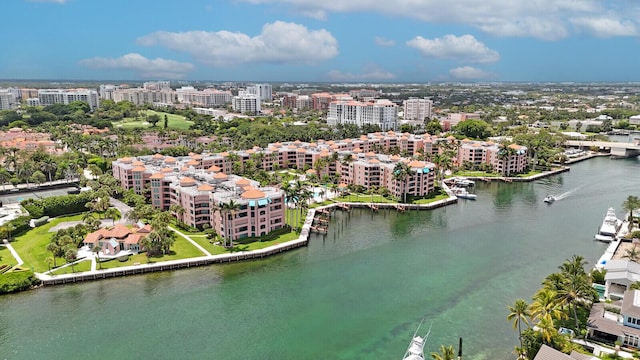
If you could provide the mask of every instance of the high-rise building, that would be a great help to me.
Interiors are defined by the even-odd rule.
[[[56,104],[68,104],[75,101],[81,101],[87,103],[93,111],[99,107],[99,97],[97,91],[85,89],[42,89],[37,91],[40,104],[44,106]]]
[[[384,131],[397,129],[397,105],[389,100],[380,99],[373,102],[341,101],[330,102],[327,123],[334,126],[338,124],[353,124],[362,127],[364,124],[377,125]]]
[[[8,90],[4,89],[0,89],[0,110],[8,110],[12,109],[17,106],[16,99],[13,93]]]
[[[143,83],[143,88],[149,90],[154,90],[158,91],[167,90],[171,90],[170,83],[169,81],[156,81],[154,82],[147,82]]]
[[[261,101],[259,96],[244,91],[240,91],[238,96],[233,97],[232,103],[234,111],[242,113],[257,114],[261,112]]]
[[[258,96],[260,100],[266,102],[270,102],[273,100],[272,93],[272,85],[268,84],[255,84],[246,88],[246,92],[254,95]]]
[[[432,115],[432,111],[433,101],[427,98],[420,99],[418,98],[411,98],[403,102],[404,112],[404,120],[415,120],[422,121],[426,119],[430,119]]]

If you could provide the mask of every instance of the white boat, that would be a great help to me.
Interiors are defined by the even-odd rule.
[[[454,179],[454,186],[459,187],[468,187],[475,186],[475,182],[472,180],[461,177],[457,177],[455,178]]]
[[[405,360],[424,360],[424,347],[430,333],[431,329],[423,336],[418,335],[418,332],[422,324],[422,321],[416,330],[412,339],[402,359]]]
[[[465,199],[474,200],[478,197],[476,194],[469,193],[466,189],[466,188],[453,187],[451,189],[455,196],[459,198]]]
[[[550,204],[554,202],[556,200],[555,197],[551,195],[547,195],[544,199],[544,202]]]
[[[622,224],[622,220],[618,219],[614,207],[609,207],[605,215],[602,223],[596,235],[594,236],[595,240],[606,242],[610,242],[615,240],[618,232]]]

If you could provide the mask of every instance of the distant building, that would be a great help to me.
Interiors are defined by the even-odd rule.
[[[229,91],[222,91],[214,89],[207,89],[203,91],[199,91],[192,87],[183,87],[176,90],[177,98],[177,102],[198,106],[207,106],[211,107],[218,106],[222,106],[232,101],[232,93]]]
[[[328,124],[334,126],[338,124],[353,124],[361,127],[366,124],[377,125],[384,131],[397,129],[397,115],[398,109],[397,105],[388,100],[377,100],[374,102],[361,102],[350,100],[352,101],[335,101],[330,103],[327,121]]]
[[[0,110],[10,110],[16,107],[17,105],[15,95],[10,92],[7,90],[2,89],[1,91],[0,89]]]
[[[376,98],[380,95],[380,91],[371,89],[355,89],[349,91],[349,95],[354,98],[359,99],[371,99]]]
[[[163,91],[171,90],[170,83],[169,81],[156,81],[154,82],[147,82],[143,83],[143,88],[148,90]]]
[[[86,102],[93,111],[99,107],[99,99],[98,92],[94,90],[82,89],[42,89],[38,91],[38,97],[41,105],[46,106],[56,104],[68,104],[75,101]]]
[[[635,125],[640,125],[640,115],[634,115],[629,118],[629,123]]]
[[[255,84],[246,88],[246,93],[255,95],[259,97],[260,101],[265,102],[270,102],[273,100],[272,93],[272,85],[268,84]]]
[[[233,110],[240,113],[257,114],[261,112],[261,100],[257,95],[240,91],[239,95],[232,98]]]
[[[403,102],[404,112],[404,120],[411,120],[422,121],[425,119],[430,119],[432,115],[432,111],[433,101],[427,98],[420,99],[418,98],[411,98]]]

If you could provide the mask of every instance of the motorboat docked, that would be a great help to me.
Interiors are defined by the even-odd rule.
[[[623,222],[617,218],[615,210],[613,207],[609,207],[605,215],[602,223],[596,235],[594,236],[595,240],[606,242],[610,242],[614,241],[619,230]]]
[[[424,360],[424,347],[425,345],[431,330],[431,327],[424,336],[417,335],[422,324],[422,321],[416,330],[410,343],[402,359],[405,360]]]
[[[477,196],[478,195],[468,192],[466,188],[455,187],[451,188],[451,189],[455,196],[458,198],[473,200],[476,200]]]
[[[458,187],[470,187],[475,186],[475,182],[472,180],[462,177],[454,177],[446,181],[450,182],[453,186]]]
[[[553,203],[556,199],[555,197],[551,195],[547,195],[544,199],[544,202],[548,204],[549,204]]]

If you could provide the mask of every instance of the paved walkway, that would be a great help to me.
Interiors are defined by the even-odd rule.
[[[169,229],[175,232],[179,235],[184,238],[206,255],[208,256],[212,256],[213,255],[209,252],[203,247],[193,240],[188,236],[174,228],[170,226],[168,226]]]
[[[24,264],[23,260],[21,258],[9,242],[5,239],[4,241],[3,239],[4,244],[9,250],[14,258],[15,258],[17,262],[17,266],[20,266]]]

